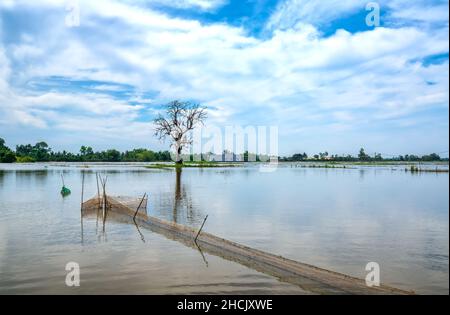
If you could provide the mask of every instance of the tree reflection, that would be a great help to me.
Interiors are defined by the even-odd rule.
[[[178,220],[178,209],[183,198],[182,194],[181,183],[181,177],[182,171],[181,167],[177,167],[176,170],[176,174],[175,193],[175,197],[173,207],[173,216],[172,220],[175,222],[179,221]]]
[[[180,223],[190,223],[188,224],[198,223],[198,219],[203,215],[197,212],[193,204],[192,197],[185,185],[182,182],[182,172],[183,172],[181,167],[176,167],[175,183],[174,198],[172,212],[172,218],[173,222]],[[185,220],[182,219],[185,214]]]

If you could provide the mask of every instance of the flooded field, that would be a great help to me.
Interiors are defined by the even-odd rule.
[[[381,268],[381,281],[388,285],[421,293],[449,294],[448,236],[449,182],[448,173],[408,172],[405,165],[381,166],[350,165],[345,168],[324,168],[285,163],[272,172],[261,172],[257,165],[231,168],[189,168],[181,170],[147,169],[139,164],[118,165],[92,164],[87,167],[80,164],[44,164],[0,165],[0,293],[53,293],[72,294],[95,293],[203,293],[310,294],[303,289],[235,263],[208,254],[204,257],[197,251],[145,229],[138,230],[132,225],[108,222],[103,232],[94,218],[81,221],[80,212],[82,171],[85,175],[84,197],[88,199],[97,193],[96,172],[108,177],[107,190],[109,194],[138,197],[148,192],[148,215],[198,228],[208,214],[204,231],[259,249],[320,267],[362,278],[366,275],[365,267],[368,262],[378,262]],[[81,286],[73,289],[65,285],[65,265],[71,261],[79,263],[81,270]],[[64,198],[59,194],[62,174],[72,194]],[[448,169],[448,165],[422,165],[428,169]]]

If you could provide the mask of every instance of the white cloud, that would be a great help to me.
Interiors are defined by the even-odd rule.
[[[340,18],[344,18],[352,14],[366,10],[366,5],[370,2],[374,2],[380,5],[381,13],[387,13],[383,19],[390,24],[394,24],[417,21],[428,23],[444,23],[448,24],[449,17],[448,12],[448,1],[441,1],[419,0],[414,1],[408,0],[380,0],[376,1],[358,0],[329,0],[325,1],[317,0],[288,0],[281,1],[267,23],[266,28],[270,30],[279,29],[285,29],[295,27],[298,23],[303,24],[322,25],[331,22]]]
[[[216,9],[224,5],[229,1],[227,0],[151,0],[147,2],[153,3],[152,2],[168,6],[170,6],[183,9],[192,8],[192,7],[201,9],[202,10],[208,11]]]
[[[430,55],[448,53],[448,26],[432,30],[416,27],[380,28],[355,34],[339,31],[327,38],[322,37],[319,30],[312,25],[314,20],[325,17],[331,19],[359,5],[358,1],[335,1],[335,13],[324,2],[296,1],[304,9],[299,14],[307,19],[293,28],[282,30],[272,16],[273,36],[265,40],[248,35],[244,29],[223,24],[204,25],[197,21],[173,17],[121,1],[81,1],[82,8],[81,27],[68,29],[64,24],[64,12],[43,7],[33,7],[36,15],[43,12],[48,14],[46,21],[42,21],[42,29],[24,30],[24,35],[11,43],[3,42],[0,52],[0,112],[9,119],[0,119],[0,127],[17,123],[28,124],[40,128],[49,128],[106,135],[129,136],[149,141],[150,125],[137,121],[142,105],[160,103],[174,99],[193,99],[211,106],[209,123],[280,124],[280,134],[296,134],[304,136],[318,128],[343,131],[373,122],[400,119],[423,109],[448,107],[448,63],[426,67],[419,61]],[[139,95],[130,95],[130,100],[139,100],[140,106],[130,106],[127,100],[117,100],[105,92],[111,92],[110,85],[97,87],[97,93],[26,90],[28,81],[51,76],[61,76],[73,79],[94,80],[131,85],[140,91],[154,91],[158,94],[150,100],[141,99]],[[76,113],[65,114],[60,110],[66,107],[72,108]],[[291,18],[280,15],[278,19],[284,23]],[[57,1],[47,1],[48,5],[58,7]]]
[[[228,0],[121,0],[122,3],[130,5],[136,5],[143,6],[147,5],[151,6],[152,5],[156,5],[170,7],[178,9],[195,9],[203,11],[213,11],[223,6],[228,3]]]
[[[390,16],[391,18],[406,21],[418,21],[432,23],[446,23],[448,26],[449,16],[449,12],[448,1],[440,1],[438,4],[433,1],[420,1],[417,3],[413,3],[407,0],[396,0],[385,3],[386,5],[392,12]]]
[[[286,1],[281,1],[275,11],[270,18],[267,24],[267,29],[284,29],[293,27],[298,23],[318,25],[316,24],[320,23],[328,22],[346,14],[359,10],[364,9],[366,5],[369,1],[365,0],[329,0],[325,1],[315,0],[288,0]]]
[[[199,9],[205,11],[211,11],[223,6],[228,3],[228,0],[117,0],[125,5],[132,6],[159,5],[181,9]],[[42,0],[38,2],[26,0],[4,0],[0,3],[0,7],[2,7],[10,9],[19,6],[29,6],[42,7],[42,5],[55,6],[65,6],[69,4],[80,4],[82,9],[85,2],[84,0]]]

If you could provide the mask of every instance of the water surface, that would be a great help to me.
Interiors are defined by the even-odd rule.
[[[363,167],[340,169],[306,168],[284,163],[274,172],[262,172],[254,165],[236,168],[184,169],[180,174],[173,170],[150,170],[138,165],[111,165],[95,164],[85,168],[78,164],[48,164],[0,165],[0,222],[0,293],[215,293],[308,294],[304,290],[238,264],[207,254],[203,257],[199,252],[150,231],[141,228],[143,241],[135,226],[107,221],[104,233],[95,220],[80,219],[80,211],[82,171],[85,175],[85,199],[96,195],[96,171],[108,177],[107,190],[110,195],[142,196],[146,191],[149,195],[148,213],[152,215],[196,227],[200,226],[205,216],[209,216],[204,228],[207,232],[253,247],[317,266],[363,278],[366,264],[372,261],[380,263],[382,283],[420,293],[449,294],[448,234],[448,173],[424,173],[414,174],[404,171],[404,167]],[[71,289],[65,285],[65,264],[70,261],[79,262],[81,269],[81,287]],[[65,198],[60,196],[61,173],[73,194]]]

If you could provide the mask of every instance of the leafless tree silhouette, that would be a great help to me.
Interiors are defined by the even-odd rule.
[[[188,102],[172,101],[166,105],[166,111],[165,116],[161,115],[161,114],[153,121],[155,125],[155,136],[158,136],[161,141],[168,137],[170,138],[175,149],[176,155],[176,163],[181,164],[183,161],[181,155],[182,150],[184,146],[192,144],[192,139],[189,138],[189,132],[196,128],[199,124],[203,124],[206,117],[207,119],[206,108],[196,104]]]

